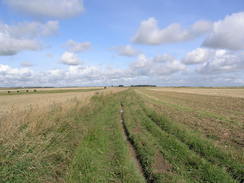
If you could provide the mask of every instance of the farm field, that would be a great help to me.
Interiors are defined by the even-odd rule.
[[[167,87],[164,87],[160,88],[155,88],[157,89],[152,88],[151,90],[160,91],[177,92],[182,93],[196,94],[209,95],[220,96],[224,96],[235,97],[244,98],[244,89],[243,87],[229,88],[210,88],[204,87],[206,88],[201,88],[183,87],[175,88]]]
[[[89,183],[99,182],[149,183],[153,182],[162,183],[181,182],[190,183],[206,182],[217,183],[236,183],[244,181],[244,112],[244,99],[240,88],[236,89],[211,89],[193,88],[189,89],[175,88],[109,88],[104,90],[99,89],[92,91],[74,92],[68,90],[64,93],[42,93],[30,95],[20,95],[0,96],[0,110],[2,114],[0,121],[0,182],[65,182],[76,183],[80,182]]]
[[[85,88],[86,87],[82,88],[58,88],[60,89],[54,88],[36,88],[37,92],[33,92],[33,89],[29,89],[29,92],[27,93],[23,90],[18,90],[21,93],[16,93],[17,90],[10,90],[12,93],[8,94],[6,90],[0,90],[0,117],[5,114],[11,113],[13,111],[17,112],[18,111],[29,110],[27,109],[49,106],[50,104],[61,103],[74,98],[78,98],[82,100],[86,100],[93,95],[94,95],[94,93],[102,91],[103,88],[99,87]],[[105,91],[112,91],[115,89],[109,89]]]

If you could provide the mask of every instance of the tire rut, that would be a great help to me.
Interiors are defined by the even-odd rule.
[[[125,139],[127,142],[129,150],[129,152],[137,168],[141,174],[144,178],[146,183],[153,183],[154,181],[150,179],[142,165],[142,163],[139,157],[139,155],[136,150],[136,147],[134,146],[134,142],[130,137],[130,135],[127,127],[125,123],[124,114],[124,107],[122,103],[121,104],[121,108],[120,112],[121,122],[123,130],[123,134]]]

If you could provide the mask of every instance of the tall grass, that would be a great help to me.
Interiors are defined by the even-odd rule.
[[[47,109],[37,110],[29,109],[28,111],[17,113],[12,113],[12,116],[6,117],[1,122],[0,162],[0,182],[64,182],[65,178],[67,175],[67,165],[70,163],[74,153],[73,150],[78,144],[83,133],[85,127],[80,124],[75,122],[77,113],[82,107],[84,105],[75,99],[64,104],[53,104]],[[81,110],[79,115],[83,115]]]

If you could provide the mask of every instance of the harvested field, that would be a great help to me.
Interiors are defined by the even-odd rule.
[[[244,88],[196,88],[192,87],[186,88],[177,88],[163,87],[161,88],[152,88],[151,90],[157,91],[174,92],[185,93],[196,94],[209,95],[220,96],[224,96],[235,97],[244,98]]]

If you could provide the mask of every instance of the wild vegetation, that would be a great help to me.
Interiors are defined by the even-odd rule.
[[[159,182],[185,182],[190,183],[194,182],[231,183],[244,182],[243,139],[243,115],[241,109],[244,104],[243,99],[237,98],[211,96],[192,94],[156,91],[151,89],[140,88],[124,89],[111,93],[94,93],[90,100],[85,102],[78,98],[70,99],[64,103],[50,105],[48,109],[43,110],[29,109],[0,119],[0,182],[83,182],[87,183],[102,182],[124,182],[128,183]],[[227,101],[230,106],[225,106],[223,101]]]

